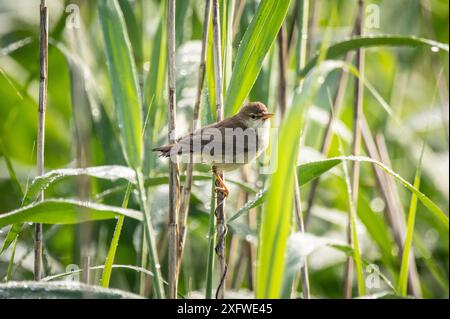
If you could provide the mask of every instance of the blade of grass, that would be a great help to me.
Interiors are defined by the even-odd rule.
[[[405,239],[404,243],[399,279],[399,287],[398,289],[401,295],[407,296],[408,280],[408,274],[409,262],[412,257],[410,253],[413,238],[414,230],[415,219],[417,207],[417,196],[414,194],[412,194],[408,216],[407,230]],[[420,189],[420,182],[421,166],[425,147],[425,143],[423,143],[422,149],[414,180],[414,186],[416,189]]]
[[[52,170],[43,175],[36,177],[26,191],[23,197],[22,205],[27,205],[35,201],[39,193],[43,191],[53,184],[63,179],[70,177],[88,176],[113,181],[123,179],[136,185],[136,181],[134,173],[132,169],[125,166],[113,165],[106,165],[104,166],[98,166],[83,168],[72,168]]]
[[[223,72],[223,91],[226,92],[229,83],[231,78],[232,70],[232,58],[233,46],[232,48],[233,40],[233,31],[232,27],[234,14],[235,10],[236,0],[224,0],[224,4],[222,8],[226,16],[223,22],[222,35],[223,33],[223,55],[224,59]]]
[[[303,0],[298,5],[302,7],[301,13],[305,16],[301,17],[302,21],[301,25],[302,25],[301,33],[302,35],[299,54],[298,58],[300,67],[304,66],[306,59],[305,55],[306,51],[308,30],[307,29],[308,25],[309,9],[309,0]],[[293,170],[294,176],[294,201],[295,215],[298,229],[301,233],[305,232],[303,213],[300,194],[300,190],[298,180],[297,170],[295,169]],[[309,275],[308,270],[308,264],[306,256],[305,258],[305,262],[300,268],[300,274],[302,286],[303,298],[306,299],[310,299]],[[281,47],[286,47],[286,44],[280,46],[280,50],[289,50],[286,48],[281,49]],[[282,54],[287,56],[283,57],[287,60],[288,58],[288,53],[286,52]],[[284,103],[286,103],[286,93],[284,93]],[[286,74],[288,70],[284,70],[286,71],[280,73]],[[281,64],[285,67],[286,61]],[[280,45],[283,42],[284,41],[280,41]],[[283,82],[282,80],[280,84]]]
[[[155,276],[154,292],[157,298],[164,298],[164,292],[160,278],[160,265],[156,252],[151,219],[147,204],[143,178],[141,170],[142,166],[142,115],[141,108],[142,104],[131,46],[123,16],[119,6],[117,0],[99,0],[98,9],[104,41],[115,105],[115,110],[121,137],[123,152],[129,166],[135,170],[136,180],[138,184],[140,207],[144,214],[144,228],[149,252],[150,266]]]
[[[124,216],[120,215],[118,218],[108,253],[105,261],[104,268],[101,280],[101,286],[107,288],[109,287],[109,285],[112,269],[112,265],[113,265],[120,236],[124,221]],[[127,208],[130,195],[131,191],[131,183],[128,184],[126,191],[122,204],[122,208]]]
[[[161,129],[161,125],[165,124],[164,118],[166,110],[164,106],[166,102],[164,94],[165,91],[167,62],[167,42],[166,1],[161,1],[160,8],[160,20],[154,37],[152,41],[153,44],[150,61],[150,68],[145,83],[144,101],[145,103],[144,108],[148,114],[148,126],[145,132],[145,136],[144,140],[145,146],[145,160],[143,166],[144,176],[147,176],[155,164],[153,153],[151,150],[155,145],[155,141]]]
[[[141,94],[140,96],[135,64],[131,46],[122,12],[116,0],[109,1],[105,0],[98,1],[98,9],[104,41],[105,49],[110,76],[110,80],[114,97],[115,110],[119,128],[123,151],[128,164],[135,169],[141,167],[142,161],[142,129]]]
[[[224,107],[226,116],[232,115],[238,111],[251,89],[256,80],[263,63],[264,58],[269,51],[280,29],[288,10],[290,4],[290,0],[281,1],[275,0],[262,0],[252,21],[245,33],[238,50],[229,85],[227,90]]]
[[[356,199],[353,193],[352,185],[351,183],[346,160],[343,160],[342,164],[343,164],[345,179],[347,187],[350,214],[349,219],[349,236],[351,236],[351,240],[350,242],[353,249],[353,253],[352,257],[355,263],[356,267],[357,278],[358,288],[358,292],[359,296],[365,295],[365,284],[362,266],[360,249],[359,248],[359,244],[356,226],[357,212],[356,214],[355,201]],[[351,298],[352,285],[345,287],[345,298]],[[347,284],[352,283],[352,281],[346,281]],[[347,275],[352,273],[350,272],[345,274]]]
[[[285,117],[281,126],[278,140],[283,142],[283,147],[278,150],[277,154],[273,153],[277,158],[272,160],[277,162],[278,168],[271,177],[267,196],[267,200],[261,222],[257,276],[257,283],[256,298],[276,298],[280,297],[284,267],[284,257],[287,239],[289,234],[293,199],[294,170],[298,154],[300,136],[305,113],[312,100],[318,87],[318,80],[319,74],[323,76],[335,68],[336,64],[324,64],[324,69],[320,68],[304,81],[302,90],[298,90],[291,107]]]
[[[391,218],[393,219],[392,228],[399,249],[402,253],[404,245],[404,237],[406,236],[407,228],[406,219],[397,186],[393,182],[393,180],[384,175],[384,179],[383,183],[387,193],[390,194],[390,199],[393,203],[394,211],[393,209]],[[413,250],[410,253],[410,264],[408,268],[408,292],[417,298],[421,298],[422,294],[421,283],[417,268]],[[388,165],[392,166],[388,149],[383,134],[378,133],[375,138],[380,160]]]
[[[340,156],[312,162],[300,165],[297,169],[302,169],[302,165],[312,165],[317,168],[323,165],[325,167],[318,169],[319,175],[315,176],[314,178],[328,171],[332,168],[339,164],[344,160],[349,161],[358,161],[371,164],[379,168],[392,177],[400,184],[411,192],[415,194],[422,203],[437,220],[447,229],[449,228],[449,221],[448,217],[431,199],[421,192],[397,173],[381,162],[368,157],[362,156],[357,157],[351,156]],[[267,201],[267,195],[268,191],[264,191],[259,193],[255,200],[251,200],[244,205],[244,207],[248,206],[252,208],[259,206]],[[239,212],[239,216],[235,215],[230,218],[230,220],[234,220],[242,215],[243,212]],[[299,178],[300,187],[302,184],[302,179],[300,173]],[[305,182],[308,182],[312,179],[309,179]]]
[[[21,198],[24,197],[22,188],[17,178],[14,168],[10,159],[7,154],[1,139],[0,140],[0,150],[2,155],[5,160],[6,165],[9,175],[14,187],[17,194],[17,204],[20,205]],[[21,224],[14,224],[10,229],[7,234],[4,242],[0,251],[0,255],[14,242],[16,241],[20,232],[21,228]],[[15,249],[16,245],[14,245],[12,250],[10,262],[11,268],[14,260]]]
[[[208,99],[210,108],[210,113],[216,122],[216,107],[215,103],[216,99],[215,94],[215,84],[214,61],[214,46],[213,27],[212,20],[213,18],[211,13],[210,15],[208,25],[206,48],[206,66],[205,66],[207,86]]]
[[[141,172],[136,170],[136,177],[138,185],[139,198],[141,210],[143,210],[144,223],[143,225],[147,246],[150,267],[154,275],[154,279],[153,288],[156,298],[163,299],[165,295],[164,290],[162,284],[161,267],[157,253],[156,247],[156,243],[154,237],[153,224],[152,224],[150,212],[148,207],[147,202],[146,194],[144,186],[144,179]]]
[[[106,205],[67,199],[48,199],[41,202],[34,203],[0,215],[0,228],[11,224],[28,222],[50,224],[74,224],[88,221],[112,219],[119,215],[124,215],[138,220],[142,220],[142,214],[138,211]]]
[[[13,246],[9,263],[8,264],[7,272],[6,277],[6,282],[10,281],[11,280],[13,265],[14,267],[14,261],[17,244],[18,238],[18,236],[16,236],[13,241]]]
[[[335,59],[347,53],[347,52],[361,48],[366,48],[380,46],[404,46],[415,47],[424,46],[433,47],[448,52],[449,48],[448,44],[441,43],[433,40],[412,36],[381,35],[375,36],[356,36],[344,41],[331,45],[326,49],[327,53],[325,58],[326,60]],[[319,54],[318,52],[313,58],[311,58],[301,72],[299,77],[305,77],[313,67],[317,65]]]

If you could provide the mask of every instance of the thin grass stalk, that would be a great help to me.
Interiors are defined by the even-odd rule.
[[[156,298],[163,299],[165,295],[163,287],[163,282],[160,270],[160,265],[155,243],[155,240],[153,236],[153,231],[150,212],[147,205],[146,194],[144,183],[144,179],[142,173],[135,170],[139,195],[140,206],[144,216],[144,232],[147,243],[147,247],[149,259],[150,267],[154,275],[153,278],[153,288]]]
[[[417,197],[413,192],[411,198],[408,217],[407,230],[404,242],[403,252],[401,262],[400,274],[399,279],[399,291],[401,295],[405,296],[407,295],[408,281],[408,273],[410,261],[413,257],[410,253],[413,239],[415,219],[417,207]],[[414,186],[418,189],[420,188],[421,172],[421,166],[425,147],[425,143],[423,143],[421,154],[418,165],[416,171],[414,182]]]
[[[7,272],[5,281],[8,282],[11,280],[13,265],[14,267],[14,261],[17,244],[18,238],[18,236],[17,235],[15,239],[14,239],[12,248],[10,260],[8,264]]]
[[[363,110],[364,76],[364,66],[365,62],[363,49],[358,49],[356,52],[356,67],[360,75],[355,86],[353,114],[353,127],[352,150],[352,154],[355,156],[359,156],[361,152],[361,118]],[[344,276],[345,280],[344,285],[344,298],[348,299],[352,297],[353,277],[353,258],[349,256],[346,263]],[[356,160],[352,165],[351,179],[352,191],[352,203],[356,210],[358,199],[360,164]],[[363,25],[364,5],[363,0],[358,0],[358,10],[356,35],[361,36],[363,32]],[[353,246],[352,226],[351,217],[350,215],[349,218],[347,233],[347,241],[349,245]],[[359,293],[361,294],[364,289],[359,285]]]
[[[297,15],[301,28],[299,31],[301,35],[299,43],[297,46],[298,62],[297,68],[302,70],[306,62],[306,51],[308,35],[309,0],[302,0],[298,5],[298,10],[302,10]],[[297,171],[294,169],[294,204],[295,216],[298,230],[302,233],[305,233],[303,214],[301,203],[300,188],[299,190]],[[310,294],[309,279],[307,258],[300,269],[300,274],[302,286],[303,299],[310,299]],[[284,92],[279,94],[284,95],[284,100],[280,99],[280,103],[286,103],[286,87],[284,87]],[[282,72],[280,70],[280,74],[287,74],[287,68]],[[281,61],[279,62],[286,68],[286,61],[283,65]],[[281,82],[287,82],[287,79]],[[302,81],[299,85],[303,85]],[[287,59],[287,52],[285,57]],[[288,107],[286,104],[284,108]]]
[[[362,267],[362,260],[360,251],[359,246],[357,234],[356,223],[357,216],[356,207],[354,199],[353,191],[350,179],[349,170],[347,164],[347,160],[343,160],[342,164],[343,164],[345,178],[347,189],[349,205],[349,230],[351,238],[353,251],[353,256],[356,267],[357,274],[358,280],[358,291],[360,296],[365,295],[365,285]],[[351,287],[350,289],[350,295],[351,293]]]
[[[288,31],[287,42],[287,54],[289,58],[292,48],[296,49],[295,48],[295,47],[298,41],[296,41],[299,30],[298,27],[298,17],[301,12],[302,14],[302,11],[298,8],[303,4],[303,0],[297,0],[294,7],[292,21],[290,28]]]
[[[214,257],[215,235],[215,214],[216,202],[215,183],[215,179],[213,176],[211,186],[211,194],[209,220],[208,243],[208,254],[207,261],[206,280],[205,299],[212,299],[213,274],[214,272]]]
[[[297,56],[296,63],[296,73],[298,76],[306,63],[306,60],[309,34],[309,14],[310,0],[299,0],[300,3],[297,8],[298,12],[297,15],[298,23],[297,21],[298,26],[298,30],[300,38],[296,45]]]
[[[233,18],[232,27],[232,36],[234,39],[234,37],[239,29],[238,27],[240,23],[241,18],[245,8],[245,0],[239,0],[239,2],[236,7],[235,13]]]
[[[124,221],[124,215],[119,215],[117,221],[113,236],[107,256],[105,262],[101,280],[101,286],[108,289],[112,270],[112,266],[114,262],[115,257],[117,248],[119,242],[120,236]],[[127,208],[131,190],[132,183],[128,183],[128,184],[122,204],[122,208]]]
[[[178,253],[177,274],[179,274],[180,269],[183,256],[186,234],[187,217],[188,215],[191,190],[192,186],[193,166],[194,166],[193,159],[193,154],[191,153],[189,162],[186,168],[186,178],[180,202],[179,217],[179,232]],[[200,111],[202,91],[204,84],[206,65],[206,54],[207,52],[206,47],[208,36],[211,8],[211,0],[206,0],[205,6],[203,31],[200,61],[196,97],[194,107],[192,131],[197,131],[200,127]]]
[[[221,45],[220,14],[218,0],[213,0],[213,43],[215,86],[216,112],[217,122],[222,121],[224,117],[223,100],[222,68]],[[217,255],[219,268],[219,276],[220,280],[216,292],[216,298],[221,299],[225,298],[225,288],[227,267],[225,257],[225,247],[226,243],[225,239],[227,231],[225,208],[225,195],[220,191],[217,195],[216,219],[217,227],[217,244],[215,250]],[[224,180],[223,172],[217,170],[217,174]]]
[[[169,268],[168,272],[169,292],[168,297],[174,299],[177,297],[177,281],[178,237],[178,207],[179,185],[178,165],[176,157],[171,157],[169,163],[169,248]],[[175,0],[169,0],[168,3],[167,37],[168,47],[168,102],[169,110],[168,114],[169,118],[168,133],[169,144],[176,144],[176,101],[175,78]]]
[[[224,5],[222,9],[223,13],[222,17],[223,19],[222,23],[223,27],[222,33],[223,35],[222,42],[223,40],[223,49],[222,47],[223,55],[223,92],[226,92],[231,79],[232,71],[232,60],[233,46],[232,48],[233,40],[233,20],[236,4],[236,0],[227,0],[223,2]]]
[[[314,0],[313,2],[312,0],[310,11],[311,9],[311,18],[310,18],[308,23],[309,35],[310,36],[307,41],[308,43],[306,48],[308,56],[312,56],[310,55],[315,52],[317,41],[317,37],[319,25],[318,20],[319,22],[319,11],[320,1],[318,1]]]
[[[283,23],[279,32],[278,37],[278,47],[279,69],[279,85],[278,89],[279,93],[279,105],[282,118],[285,113],[287,105],[287,70],[287,62],[288,64],[287,49],[286,28]]]
[[[44,154],[45,132],[45,115],[47,103],[48,66],[48,9],[46,0],[41,0],[40,7],[40,71],[39,94],[38,119],[37,146],[37,175],[44,175]],[[35,236],[34,259],[34,279],[38,281],[42,278],[42,248],[43,228],[42,224],[38,223],[35,226]],[[44,201],[44,191],[42,191],[39,196],[38,201]]]
[[[398,189],[396,183],[389,177],[383,174],[385,188],[387,193],[395,208],[394,208],[392,216],[394,223],[392,227],[396,241],[402,255],[404,246],[404,240],[407,230],[405,216]],[[408,271],[408,292],[417,298],[422,298],[422,292],[420,280],[415,259],[414,252],[411,250]],[[376,143],[380,158],[380,161],[392,168],[392,166],[386,143],[383,135],[377,133],[376,139]]]
[[[142,231],[142,241],[140,257],[140,264],[143,269],[147,269],[148,263],[148,251],[146,237],[146,233],[143,228]],[[149,294],[148,293],[149,289],[148,290],[149,282],[151,280],[147,280],[147,277],[142,274],[141,275],[139,279],[139,293],[141,296],[145,296]],[[142,226],[145,227],[145,225]]]

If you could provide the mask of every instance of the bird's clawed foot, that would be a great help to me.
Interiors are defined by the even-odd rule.
[[[217,193],[221,192],[225,198],[229,196],[229,189],[228,189],[220,175],[215,171],[213,172],[216,179],[216,183],[215,192]]]
[[[215,190],[216,193],[220,193],[218,192],[222,193],[225,198],[229,196],[229,190],[227,188],[221,187],[216,187]]]

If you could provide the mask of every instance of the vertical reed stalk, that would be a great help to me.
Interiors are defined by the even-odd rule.
[[[212,297],[213,276],[214,266],[214,255],[215,233],[215,217],[214,215],[216,202],[215,189],[215,180],[216,179],[212,178],[211,188],[210,211],[209,221],[208,244],[208,251],[206,277],[206,282],[205,299],[211,299]]]
[[[45,133],[45,116],[47,101],[48,66],[48,9],[46,0],[41,0],[40,7],[40,71],[39,94],[38,116],[37,149],[37,175],[44,175],[44,155]],[[34,260],[34,276],[35,280],[40,280],[43,274],[42,269],[42,243],[43,233],[42,224],[38,223],[35,226],[35,237]],[[41,191],[38,201],[44,201],[44,191]]]
[[[194,107],[192,131],[197,131],[200,127],[200,110],[202,91],[204,84],[206,64],[206,47],[208,36],[209,24],[210,20],[211,4],[210,0],[206,0],[205,6],[201,53],[198,78],[196,98]],[[182,260],[186,236],[186,227],[192,183],[193,167],[194,166],[193,159],[193,154],[191,153],[190,159],[186,169],[186,179],[181,198],[179,213],[179,233],[178,252],[177,275],[179,272]]]
[[[355,157],[360,155],[361,141],[361,120],[363,109],[364,77],[364,50],[359,48],[356,52],[356,67],[360,75],[355,86],[354,101],[353,126],[352,153]],[[344,297],[347,299],[352,297],[353,277],[353,270],[354,266],[352,257],[348,257],[345,268]],[[352,165],[351,181],[352,191],[352,199],[353,205],[356,210],[358,199],[360,164],[358,161],[354,161]],[[358,0],[358,9],[356,35],[361,36],[363,32],[363,25],[364,5],[363,0]],[[347,241],[349,245],[353,245],[352,229],[351,216],[349,216],[347,235]]]
[[[169,163],[169,249],[169,273],[168,277],[169,287],[169,298],[175,299],[177,295],[177,267],[178,245],[178,208],[179,184],[178,165],[176,157],[171,157]],[[176,101],[175,78],[175,0],[169,0],[167,25],[168,59],[168,93],[169,117],[168,134],[169,144],[174,144],[176,141]]]
[[[213,23],[214,65],[216,109],[216,119],[218,122],[223,120],[224,115],[223,102],[223,94],[222,90],[223,86],[222,79],[222,59],[221,55],[222,51],[221,46],[221,38],[219,4],[218,0],[213,0]],[[217,225],[217,244],[215,248],[218,260],[220,281],[216,293],[216,299],[223,299],[225,296],[225,282],[227,269],[225,257],[226,233],[227,233],[226,216],[224,207],[225,203],[225,195],[220,191],[217,195],[216,219]],[[223,172],[217,171],[218,175],[224,180]]]
[[[287,71],[288,56],[287,51],[286,28],[283,23],[279,32],[278,37],[278,46],[279,68],[279,104],[282,118],[284,115],[286,110],[287,104]]]

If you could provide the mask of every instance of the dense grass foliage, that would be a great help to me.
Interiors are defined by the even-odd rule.
[[[366,0],[360,17],[357,0],[175,0],[174,20],[168,0],[105,0],[83,1],[47,0],[49,18],[48,77],[48,98],[45,122],[45,175],[36,176],[37,113],[40,72],[39,53],[40,43],[39,0],[12,1],[0,0],[0,247],[0,297],[83,298],[87,294],[101,298],[214,297],[218,286],[225,287],[225,298],[343,298],[346,260],[355,263],[351,297],[394,297],[449,298],[449,223],[448,32],[449,8],[446,0]],[[194,127],[216,122],[216,94],[222,92],[225,117],[235,114],[246,101],[262,101],[273,114],[270,148],[255,161],[235,171],[225,173],[225,181],[231,191],[224,208],[228,230],[224,244],[227,273],[222,279],[214,248],[217,243],[216,198],[210,167],[196,163],[191,174],[184,163],[179,165],[179,188],[169,196],[169,183],[176,187],[175,175],[170,178],[168,161],[157,157],[152,148],[168,143],[169,118],[176,113],[177,138]],[[43,282],[29,284],[33,277],[34,223],[43,223]],[[169,210],[182,202],[187,205],[187,219],[171,216],[179,225],[169,224]],[[169,112],[168,72],[174,72],[174,97],[176,112]],[[356,96],[362,96],[362,112],[355,127],[354,106]],[[206,3],[219,5],[219,23],[215,25]],[[361,133],[361,154],[352,154],[354,137]],[[359,67],[354,58],[357,51],[365,57],[365,65]],[[359,167],[356,193],[353,187],[353,167]],[[180,226],[187,230],[185,240],[177,237]],[[358,23],[362,23],[362,35],[353,36]],[[221,53],[222,66],[215,65],[214,56]],[[88,285],[74,285],[60,280],[81,281]],[[170,58],[170,44],[175,44],[175,56]],[[36,201],[44,190],[45,201]],[[175,195],[188,194],[183,200]]]

